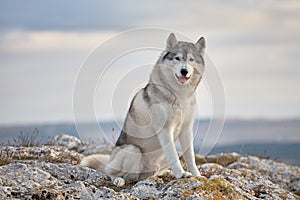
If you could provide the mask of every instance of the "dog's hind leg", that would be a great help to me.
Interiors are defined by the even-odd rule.
[[[124,146],[119,146],[115,148],[112,154],[110,162],[106,165],[105,172],[110,175],[112,179],[114,184],[119,187],[123,186],[126,182],[138,181],[140,175],[143,171],[144,167],[142,154],[139,148],[133,145],[122,145]]]
[[[110,155],[102,154],[93,154],[95,155],[90,155],[86,157],[83,158],[80,163],[81,166],[86,166],[97,170],[103,172],[105,171],[105,168],[108,163],[110,160]]]

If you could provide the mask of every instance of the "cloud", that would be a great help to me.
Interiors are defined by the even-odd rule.
[[[67,31],[92,31],[101,30],[118,31],[137,27],[150,26],[158,26],[183,30],[190,32],[191,30],[207,32],[205,30],[235,30],[239,29],[250,30],[254,28],[263,28],[281,23],[287,26],[296,24],[299,17],[300,4],[298,0],[280,1],[254,1],[241,3],[236,1],[232,2],[211,1],[209,2],[191,1],[188,3],[177,0],[171,2],[155,0],[150,2],[141,2],[137,0],[123,1],[114,0],[108,1],[103,1],[91,0],[88,2],[67,0],[63,2],[58,0],[44,2],[32,0],[24,1],[11,0],[0,3],[0,19],[1,29],[6,30],[20,30]]]
[[[139,1],[131,1],[132,3],[120,1],[102,1],[92,0],[88,2],[67,0],[63,2],[58,0],[44,2],[32,0],[26,1],[17,1],[13,0],[0,3],[0,20],[1,28],[5,30],[21,29],[24,30],[51,30],[55,31],[62,30],[69,31],[114,30],[118,30],[132,28],[134,23],[143,15],[143,10],[138,9]]]
[[[117,33],[111,32],[87,32],[83,33],[77,32],[69,32],[47,31],[12,31],[4,33],[0,39],[0,51],[6,53],[23,53],[47,51],[49,52],[54,51],[88,51],[94,48],[98,44],[103,42],[111,37]]]

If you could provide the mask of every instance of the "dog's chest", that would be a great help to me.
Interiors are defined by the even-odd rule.
[[[173,115],[170,115],[170,120],[174,126],[174,130],[173,134],[174,138],[177,138],[180,133],[183,129],[190,129],[192,125],[194,120],[195,106],[194,101],[192,100],[188,101],[182,101],[180,105],[174,106],[172,107],[173,113]]]

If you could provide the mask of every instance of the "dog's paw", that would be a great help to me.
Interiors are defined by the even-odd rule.
[[[156,176],[162,176],[173,175],[172,171],[169,169],[165,169],[160,171],[159,171],[155,174],[153,175]]]
[[[192,177],[192,174],[189,172],[184,172],[180,174],[179,175],[177,178],[188,178]]]
[[[125,185],[125,180],[124,179],[120,177],[116,177],[113,181],[113,184],[118,187],[121,187]]]

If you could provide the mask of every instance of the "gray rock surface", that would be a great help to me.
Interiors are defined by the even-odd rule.
[[[112,150],[112,146],[108,145],[110,144],[98,143],[101,142],[96,140],[93,144],[92,144],[88,142],[84,142],[78,139],[77,137],[65,134],[60,134],[55,136],[54,136],[50,142],[52,146],[61,146],[66,148],[69,150],[73,150],[81,153],[85,155],[88,155],[102,153],[110,153]]]
[[[227,154],[221,154],[203,158],[197,157],[198,167],[202,175],[201,177],[180,179],[176,180],[172,174],[167,173],[159,177],[152,177],[134,184],[128,184],[121,188],[116,188],[107,175],[89,168],[78,166],[79,161],[84,155],[68,148],[68,143],[61,146],[19,147],[0,147],[0,199],[114,199],[300,199],[300,168],[296,166],[291,166],[266,159],[263,159],[252,156],[243,156],[235,153]]]
[[[76,150],[76,151],[82,146],[83,146],[82,142],[77,137],[65,134],[60,134],[55,136],[54,136],[51,143],[55,146],[63,146],[70,150]]]
[[[22,147],[4,146],[0,146],[0,165],[2,165],[6,163],[17,162],[26,162],[31,160],[35,160],[44,161],[55,163],[63,163],[78,164],[80,161],[84,156],[83,155],[79,153],[60,146],[51,146],[29,147]]]

